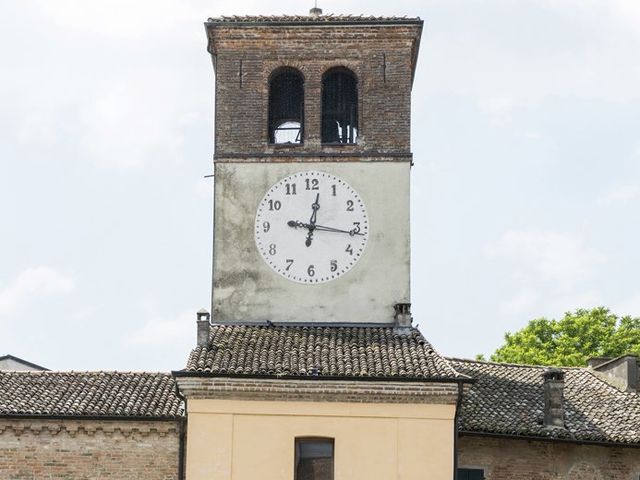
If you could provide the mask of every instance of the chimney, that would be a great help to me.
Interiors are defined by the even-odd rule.
[[[596,362],[592,359],[587,360],[587,364],[596,372],[606,375],[608,382],[621,390],[629,392],[638,391],[639,384],[638,357],[634,355],[625,355],[615,358],[608,358],[604,361]]]
[[[209,342],[210,326],[210,314],[207,310],[203,308],[197,312],[197,346],[207,346]]]
[[[412,322],[412,318],[410,309],[411,305],[410,303],[399,303],[394,305],[395,314],[394,315],[394,329],[395,333],[400,334],[406,334],[410,333],[411,329]]]
[[[564,379],[564,372],[556,368],[549,368],[543,373],[544,385],[544,427],[557,427],[564,428],[564,410],[563,401]]]

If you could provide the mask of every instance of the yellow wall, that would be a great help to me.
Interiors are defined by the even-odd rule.
[[[335,480],[412,480],[416,479],[449,480],[453,479],[453,422],[455,411],[455,405],[403,404],[372,404],[219,400],[193,400],[188,401],[187,480],[294,480],[294,438],[304,436],[330,437],[335,439]]]

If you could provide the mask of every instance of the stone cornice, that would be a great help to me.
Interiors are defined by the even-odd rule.
[[[144,436],[155,435],[162,436],[179,434],[179,420],[169,421],[99,421],[80,418],[76,419],[54,420],[28,418],[22,419],[6,419],[0,419],[0,435],[12,433],[17,436],[24,434],[40,435],[41,434],[56,435],[64,433],[72,437],[79,435],[93,436],[99,434],[110,436],[116,434],[126,437],[135,434]]]
[[[289,401],[307,401],[373,403],[443,404],[455,404],[458,394],[457,383],[378,382],[325,380],[321,381],[307,380],[291,380],[215,377],[176,377],[180,393],[188,399],[223,399]]]

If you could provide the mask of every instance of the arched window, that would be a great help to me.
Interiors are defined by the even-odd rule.
[[[277,144],[289,143],[296,144],[302,143],[304,109],[303,104],[304,95],[303,78],[300,72],[288,67],[278,70],[272,77],[269,84],[269,142]]]
[[[324,76],[322,86],[322,131],[321,135],[323,143],[356,143],[358,128],[358,115],[357,106],[358,102],[357,83],[355,75],[346,68],[339,67],[330,70]]]

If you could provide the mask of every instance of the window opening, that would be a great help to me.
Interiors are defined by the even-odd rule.
[[[299,438],[295,440],[295,480],[333,480],[334,460],[334,443],[333,439],[319,438]]]
[[[322,92],[322,143],[356,143],[358,131],[358,115],[357,106],[358,102],[357,83],[356,79],[352,72],[344,68],[337,68],[330,71],[324,76]]]
[[[269,142],[276,144],[302,144],[303,122],[303,107],[304,91],[302,75],[297,70],[290,68],[285,68],[274,75],[270,81],[269,88]]]
[[[457,471],[456,480],[485,480],[484,473],[484,469],[460,468]]]

